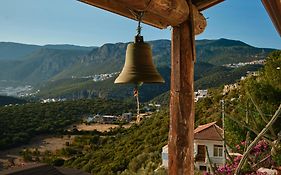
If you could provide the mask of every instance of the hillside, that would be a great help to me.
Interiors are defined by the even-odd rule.
[[[8,61],[15,60],[20,60],[24,58],[26,56],[40,48],[40,46],[36,45],[23,44],[10,42],[0,42],[0,60],[10,60]]]
[[[131,103],[126,103],[122,101],[110,100],[96,99],[94,100],[81,100],[69,101],[50,103],[30,103],[22,105],[10,105],[6,107],[0,106],[0,150],[18,146],[29,142],[31,138],[39,135],[50,134],[63,134],[66,127],[76,122],[80,122],[86,116],[90,114],[106,114],[119,115],[125,112],[131,111],[134,112],[134,105]]]
[[[95,48],[86,56],[82,58],[74,65],[63,71],[57,75],[53,77],[53,80],[63,79],[64,78],[68,78],[72,76],[81,76],[97,74],[117,72],[121,70],[123,66],[125,59],[126,48],[128,43],[117,43],[115,44],[105,44],[99,48]],[[155,64],[159,67],[166,66],[170,65],[170,40],[158,40],[149,42],[153,50],[153,57]]]
[[[115,77],[99,82],[94,82],[91,78],[85,79],[64,79],[53,81],[48,82],[40,88],[41,92],[37,95],[44,98],[50,97],[71,98],[94,98],[117,99],[133,99],[133,85],[124,85],[114,84]],[[249,65],[236,69],[213,65],[208,63],[199,62],[195,64],[195,90],[199,89],[203,89],[222,86],[222,85],[232,83],[246,75],[247,71],[255,71],[261,68],[261,65]],[[165,84],[145,84],[140,87],[140,91],[139,93],[141,102],[146,102],[163,93],[169,91],[170,87],[170,67],[162,67],[158,69],[165,80]],[[165,103],[168,99],[168,95],[163,95],[166,97],[164,101],[160,99],[160,101]]]
[[[41,83],[39,82],[45,81],[57,74],[71,65],[77,61],[77,57],[87,54],[87,51],[77,50],[62,50],[45,48],[41,48],[33,52],[21,60],[17,61],[6,61],[8,60],[3,61],[3,68],[6,72],[1,72],[0,79],[11,80],[18,81],[22,83],[24,82],[32,84]]]
[[[242,67],[234,69],[230,68],[221,67],[217,67],[217,68],[212,70],[207,74],[203,76],[195,82],[195,89],[205,89],[215,87],[219,87],[225,84],[231,84],[240,79],[241,77],[246,75],[248,71],[256,71],[263,67],[262,65],[247,65]]]
[[[127,43],[104,44],[102,47],[88,47],[69,45],[58,45],[32,46],[20,44],[16,47],[8,43],[7,46],[1,48],[7,47],[9,52],[18,47],[29,48],[23,53],[28,54],[17,59],[4,60],[0,60],[0,66],[1,70],[0,77],[0,85],[10,86],[21,85],[30,85],[41,90],[39,97],[57,97],[78,98],[96,98],[94,97],[123,99],[131,96],[132,90],[130,86],[113,85],[113,77],[103,82],[94,82],[89,78],[83,78],[106,73],[112,73],[119,72],[123,66],[125,59],[125,54]],[[259,67],[247,67],[235,70],[221,66],[226,63],[244,62],[254,60],[264,59],[272,49],[256,48],[239,41],[223,39],[217,40],[200,40],[196,41],[197,53],[197,62],[195,65],[195,88],[217,87],[225,83],[230,83],[240,78],[248,69],[255,70]],[[155,64],[166,80],[164,85],[143,86],[141,89],[141,100],[147,101],[169,89],[170,63],[170,40],[156,40],[154,41],[148,41],[151,45],[153,53],[153,59]]]
[[[224,99],[225,103],[225,110],[227,115],[228,116],[232,116],[245,124],[248,116],[249,124],[248,126],[253,127],[258,131],[260,131],[264,128],[265,124],[264,120],[269,121],[272,116],[280,104],[281,94],[281,73],[278,68],[281,64],[281,51],[275,51],[268,56],[265,66],[259,70],[258,76],[248,76],[246,79],[239,81],[238,86],[224,95],[222,93],[222,88],[213,88],[209,90],[210,96],[201,100],[196,103],[196,118],[203,124],[215,119],[221,122],[221,107],[220,100]],[[226,117],[226,124],[230,131],[227,134],[230,143],[233,145],[245,138],[246,134],[240,135],[242,131],[246,133],[245,128],[244,130],[232,120],[228,117]],[[281,119],[280,116],[273,126],[277,134],[280,130],[280,123]],[[265,119],[262,119],[256,107],[256,104],[264,115]],[[241,128],[236,132],[239,127]]]
[[[0,95],[0,106],[12,104],[22,104],[27,102],[25,100],[13,97],[5,96]]]
[[[64,166],[76,168],[95,174],[119,174],[123,175],[136,174],[161,174],[161,171],[155,171],[159,166],[161,159],[161,148],[168,142],[169,117],[168,106],[164,106],[159,112],[155,112],[151,117],[145,119],[138,125],[134,125],[128,129],[120,128],[114,129],[106,135],[94,132],[82,136],[75,139],[73,143],[67,148],[63,149],[52,155],[48,155],[48,161],[52,164],[60,160]],[[280,73],[276,68],[280,65],[281,53],[277,52],[270,55],[264,68],[260,70],[260,76],[256,77],[249,77],[240,83],[240,87],[223,96],[221,87],[209,90],[210,96],[201,100],[196,103],[195,114],[195,126],[217,120],[217,124],[221,126],[221,107],[220,100],[224,99],[226,105],[225,110],[226,116],[232,116],[236,118],[240,121],[245,121],[245,110],[248,103],[249,127],[255,127],[259,132],[263,129],[265,124],[258,113],[255,105],[251,102],[247,92],[249,92],[262,110],[266,115],[266,120],[269,120],[272,115],[278,107],[280,100],[281,91],[280,86]],[[227,117],[225,118],[226,129],[226,143],[237,152],[243,153],[243,149],[234,146],[245,140],[247,130]],[[273,165],[281,165],[280,154],[272,154],[272,162],[265,165],[269,167]],[[273,126],[274,133],[279,132],[280,128],[280,117]],[[255,172],[257,168],[248,166],[252,169],[247,168],[243,168],[243,172]],[[253,132],[249,135],[252,141],[256,136]],[[259,161],[267,155],[258,154]],[[253,158],[248,161],[249,165],[257,160]],[[267,77],[271,73],[277,76]],[[270,144],[267,150],[271,150]],[[257,158],[257,154],[251,153]],[[259,144],[256,148],[260,149]],[[114,144],[114,149],[111,148]]]
[[[234,63],[251,61],[255,60],[264,59],[269,52],[273,51],[273,49],[256,48],[252,46],[246,44],[240,41],[229,40],[225,39],[220,39],[218,40],[200,40],[196,41],[197,57],[197,62],[202,62],[209,63],[215,65],[221,65],[229,63]],[[120,71],[124,63],[125,59],[125,55],[126,47],[128,43],[118,43],[114,44],[106,44],[98,48],[94,48],[87,56],[82,58],[78,63],[67,69],[54,77],[55,80],[60,79],[71,77],[73,75],[79,76],[103,73],[107,73]],[[157,67],[170,66],[170,48],[171,48],[169,40],[157,40],[155,41],[150,41],[151,46],[153,51],[153,56],[154,62]]]
[[[26,76],[38,73],[34,66],[44,68],[44,73],[49,76],[43,78],[39,78],[36,82],[44,80],[54,80],[68,78],[72,76],[85,76],[94,74],[115,72],[120,71],[124,62],[127,43],[105,44],[100,47],[88,47],[69,45],[51,45],[41,46],[2,42],[0,45],[0,60],[10,61],[19,60],[23,62],[18,66],[18,62],[13,64],[5,63],[7,72],[6,75],[15,72],[21,72],[12,76],[8,76],[7,79],[18,80],[23,78],[29,80]],[[221,39],[217,40],[200,40],[196,41],[197,55],[197,62],[204,62],[216,65],[221,65],[227,63],[243,62],[265,58],[265,57],[272,49],[257,48],[248,45],[240,41],[229,40],[225,39]],[[170,40],[156,40],[148,42],[152,45],[155,64],[159,67],[170,65]],[[59,67],[60,71],[54,71],[53,67],[62,63],[68,57],[72,57],[66,67]],[[5,55],[9,55],[10,56],[4,59]],[[3,78],[3,73],[1,73],[0,77]]]
[[[163,146],[167,144],[169,125],[168,110],[162,110],[159,112],[154,114],[149,118],[146,119],[138,125],[134,124],[128,129],[120,128],[116,128],[104,134],[93,132],[90,134],[85,134],[77,137],[70,146],[55,153],[56,154],[43,155],[45,162],[56,165],[56,162],[61,162],[64,166],[76,168],[97,175],[101,175],[105,174],[110,175],[123,173],[125,175],[134,174],[142,170],[143,174],[151,174],[160,175],[159,172],[154,172],[161,162],[161,150]]]
[[[23,151],[23,155],[28,155],[38,159],[32,159],[58,166],[63,166],[75,168],[98,175],[109,174],[119,174],[123,175],[140,174],[152,174],[159,175],[165,173],[160,171],[155,171],[161,163],[161,148],[168,143],[169,119],[169,113],[168,106],[162,106],[159,112],[154,112],[151,116],[144,119],[138,124],[133,124],[130,128],[126,129],[121,126],[104,133],[93,131],[77,131],[67,132],[67,134],[76,136],[73,141],[64,148],[55,152],[39,152],[35,150]],[[258,131],[257,133],[253,132],[249,134],[250,141],[253,140],[271,118],[280,104],[281,94],[281,74],[280,70],[281,62],[281,51],[277,51],[270,54],[263,69],[260,69],[258,76],[250,76],[239,82],[238,88],[233,89],[224,95],[222,93],[222,88],[214,88],[209,90],[209,96],[198,101],[195,108],[195,126],[217,120],[217,124],[221,126],[222,122],[221,111],[221,100],[225,101],[225,124],[226,144],[236,152],[243,153],[244,149],[243,144],[246,138],[247,129],[243,128],[243,124]],[[74,122],[81,121],[82,116],[89,114],[104,113],[120,114],[135,107],[134,103],[128,103],[128,101],[99,100],[74,100],[63,102],[44,104],[38,103],[5,107],[0,107],[0,119],[5,122],[0,123],[0,149],[4,149],[11,146],[15,146],[22,143],[26,143],[32,136],[47,133],[58,134],[62,134],[64,127]],[[272,126],[272,130],[264,135],[267,141],[261,140],[267,144],[264,150],[265,154],[261,153],[261,147],[258,143],[251,153],[242,174],[251,173],[262,166],[271,167],[281,165],[281,149],[276,149],[277,152],[270,152],[273,146],[268,143],[269,141],[279,148],[280,143],[272,141],[278,140],[276,135],[271,133],[279,133],[281,120],[280,116]],[[265,158],[270,158],[267,164],[256,164]],[[257,105],[264,115],[263,119],[257,109]],[[238,163],[232,163],[231,160],[227,164],[237,166]],[[232,174],[233,168],[228,171]],[[237,121],[243,123],[238,125]],[[236,123],[232,118],[237,119]],[[239,147],[235,147],[239,143]]]
[[[134,85],[127,85],[113,84],[116,76],[100,82],[95,82],[91,79],[66,79],[51,81],[44,85],[40,88],[41,90],[38,96],[43,97],[50,97],[73,98],[94,98],[117,99],[133,99],[133,91]],[[161,74],[167,83],[163,84],[145,84],[140,87],[140,101],[147,101],[156,96],[170,89],[170,68],[166,67],[163,67],[158,69]]]
[[[232,63],[245,62],[262,59],[264,59],[268,53],[272,52],[274,49],[261,48],[257,48],[249,45],[240,41],[225,39],[219,39],[217,40],[200,40],[196,42],[196,52],[197,60],[199,61],[211,63],[211,64],[220,65]]]

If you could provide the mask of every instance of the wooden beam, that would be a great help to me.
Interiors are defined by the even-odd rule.
[[[191,9],[193,10],[194,18],[196,27],[195,28],[196,34],[202,33],[206,26],[206,21],[203,15],[198,11],[196,6],[192,6],[192,8],[188,7],[186,0],[144,0],[140,1],[136,0],[78,0],[80,1],[94,6],[129,18],[136,20],[136,16],[131,12],[140,11],[145,11],[142,21],[147,24],[161,29],[166,28],[169,26],[176,26],[182,23],[188,18],[190,10]]]
[[[193,25],[194,29],[195,35],[199,35],[199,34],[203,33],[207,25],[207,22],[205,18],[202,14],[202,13],[198,11],[197,7],[194,5],[192,5],[192,11],[194,23],[194,27]]]
[[[279,0],[262,0],[262,2],[270,17],[272,22],[274,25],[279,34],[280,38],[281,36],[281,1]]]
[[[191,21],[187,20],[187,21],[173,28],[172,34],[171,55],[171,89],[170,93],[171,97],[170,104],[170,129],[169,134],[168,153],[169,175],[194,175],[194,153],[193,149],[194,131],[194,66],[193,43],[194,37],[192,33],[192,28],[193,26]]]
[[[123,16],[136,20],[136,18],[132,13],[131,11],[137,10],[132,8],[131,8],[124,4],[116,0],[78,0],[80,1],[88,4],[117,14]],[[146,12],[142,20],[143,22],[147,24],[161,29],[166,28],[169,26],[168,22],[164,19],[157,15],[152,14],[148,12]],[[135,1],[138,2],[140,1]]]
[[[192,3],[197,7],[199,11],[202,11],[211,7],[219,3],[225,1],[223,0],[192,0]]]
[[[144,11],[148,13],[150,13],[154,15],[157,15],[164,19],[168,22],[168,25],[174,26],[179,24],[185,21],[187,18],[189,14],[189,8],[186,1],[184,0],[141,0],[143,1],[135,0],[118,0],[118,1],[132,9],[139,11]]]

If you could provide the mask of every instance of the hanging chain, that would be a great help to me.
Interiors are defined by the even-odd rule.
[[[142,18],[144,14],[144,12],[136,12],[136,17],[138,21],[137,32],[137,36],[140,36],[141,34],[141,28],[142,30],[141,24]]]
[[[137,11],[129,9],[128,9],[138,22],[137,31],[137,36],[140,36],[141,32],[141,27],[142,29],[141,25],[142,19],[144,15],[145,12],[143,11]]]

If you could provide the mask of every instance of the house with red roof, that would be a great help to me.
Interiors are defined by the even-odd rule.
[[[214,165],[218,166],[223,165],[224,161],[224,151],[223,136],[223,129],[216,125],[216,122],[212,122],[207,124],[198,126],[194,131],[194,160],[195,166],[198,170],[205,171],[209,171],[209,161],[207,157],[207,153],[209,155],[210,161]],[[168,167],[168,147],[166,144],[162,149],[162,166],[166,168]]]
[[[207,157],[207,153],[209,155],[211,163],[216,165],[217,166],[223,165],[224,161],[224,151],[223,134],[223,129],[216,125],[216,122],[212,122],[207,124],[198,126],[194,131],[194,157],[195,167],[202,171],[207,171],[209,166],[209,161]]]

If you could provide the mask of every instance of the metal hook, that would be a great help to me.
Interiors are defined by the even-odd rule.
[[[142,29],[141,24],[142,18],[144,15],[144,11],[136,11],[129,9],[129,10],[136,19],[138,21],[138,25],[136,31],[137,29],[137,36],[140,36],[141,34],[141,27]]]

